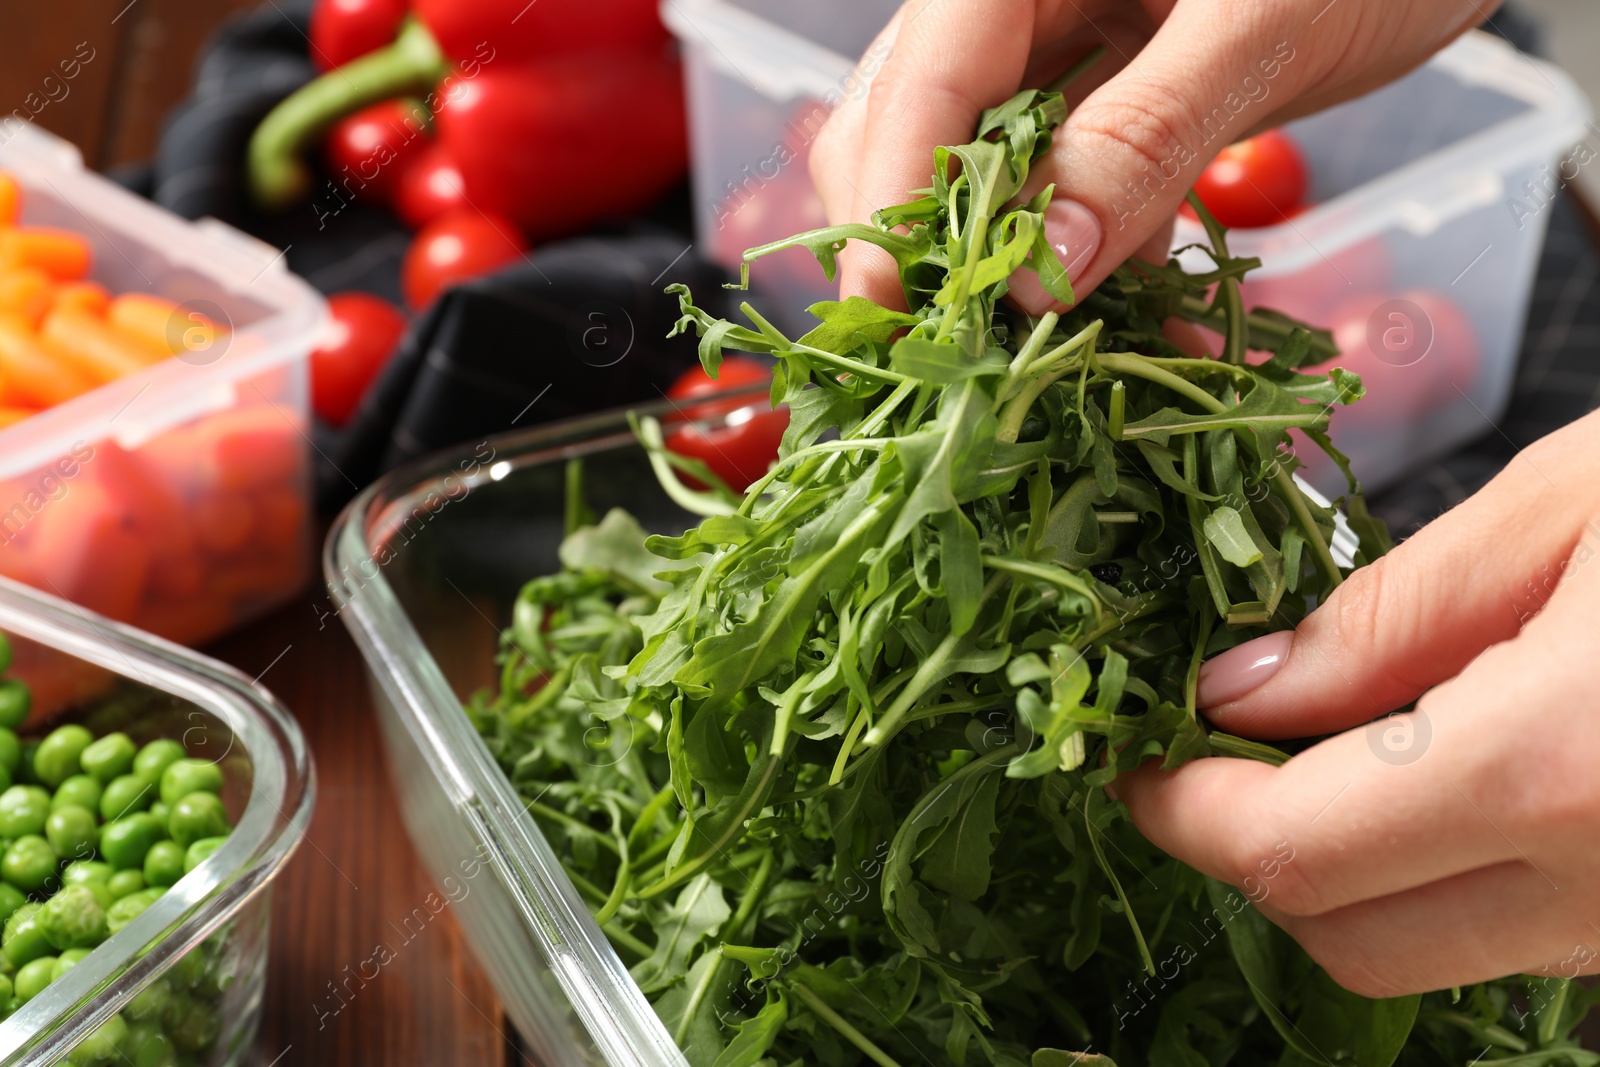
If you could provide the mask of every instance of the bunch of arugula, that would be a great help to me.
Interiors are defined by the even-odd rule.
[[[1059,94],[1027,91],[983,116],[973,144],[937,150],[932,191],[858,225],[832,227],[752,250],[747,260],[800,244],[831,274],[846,240],[875,243],[897,262],[908,312],[856,298],[813,306],[819,326],[792,341],[745,304],[749,327],[707,316],[675,287],[709,373],[728,349],[776,357],[772,399],[792,412],[777,465],[742,498],[724,490],[704,467],[664,452],[659,425],[638,425],[666,491],[704,521],[679,537],[650,537],[623,511],[571,529],[559,573],[527,584],[502,644],[503,685],[467,708],[660,1017],[695,1067],[765,1064],[1304,1065],[1597,1064],[1570,1036],[1595,997],[1560,979],[1507,980],[1451,993],[1373,1002],[1343,991],[1239,894],[1153,849],[1102,789],[1121,769],[1151,758],[1168,767],[1212,755],[1284,761],[1285,752],[1208,730],[1195,711],[1200,661],[1252,636],[1293,625],[1343,577],[1329,546],[1335,518],[1292,480],[1291,429],[1349,468],[1325,437],[1329,407],[1360,398],[1356,376],[1300,370],[1333,354],[1331,339],[1272,312],[1245,313],[1237,283],[1257,262],[1229,256],[1223,231],[1204,212],[1212,271],[1130,262],[1068,314],[1030,319],[1001,305],[1009,275],[1026,267],[1063,303],[1074,294],[1041,228],[1050,190],[1010,208],[1066,110]],[[1195,359],[1162,336],[1172,316],[1210,327],[1225,339],[1221,359]],[[1387,547],[1351,483],[1346,507],[1361,536],[1358,565]],[[1264,879],[1294,855],[1288,841],[1261,865]]]

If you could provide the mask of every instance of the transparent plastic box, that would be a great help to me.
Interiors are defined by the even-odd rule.
[[[558,571],[567,460],[582,458],[586,502],[599,513],[624,506],[649,530],[678,533],[697,521],[668,500],[624,418],[616,412],[491,439],[483,445],[440,454],[389,474],[357,497],[329,531],[323,563],[330,596],[364,656],[403,819],[423,861],[439,884],[476,876],[472,892],[456,905],[457,916],[478,959],[540,1066],[681,1067],[685,1060],[591,916],[549,845],[462,709],[463,698],[498,681],[497,638],[519,590],[530,578]],[[674,409],[662,404],[636,410],[668,419]],[[767,390],[736,391],[764,406]]]
[[[213,220],[188,222],[85,169],[75,147],[31,126],[10,125],[0,132],[0,168],[17,178],[23,193],[22,223],[72,229],[88,239],[94,251],[90,277],[112,291],[157,294],[180,305],[169,331],[181,336],[204,319],[222,324],[227,332],[198,342],[191,350],[0,430],[0,573],[176,641],[198,644],[276,605],[305,582],[310,566],[310,473],[308,356],[327,313],[321,297],[288,270],[279,251]]]
[[[1367,401],[1334,413],[1333,433],[1369,490],[1491,428],[1505,407],[1555,188],[1594,158],[1579,142],[1592,110],[1567,74],[1474,31],[1392,86],[1285,127],[1309,159],[1314,206],[1281,226],[1230,233],[1230,251],[1264,261],[1246,292],[1246,303],[1273,307],[1335,331],[1344,351],[1337,363],[1363,374],[1371,392]],[[772,0],[669,0],[660,11],[684,47],[693,144],[697,245],[718,262],[735,269],[744,249],[826,223],[807,171],[808,148],[833,104],[862,93],[889,51],[873,39],[899,5],[891,0],[796,5]],[[794,248],[755,263],[751,277],[765,314],[795,336],[810,327],[807,305],[837,296],[807,251]],[[1326,492],[1342,492],[1343,479],[1310,448],[1308,479]],[[1251,126],[1248,106],[1215,126],[1213,150]],[[1199,224],[1180,217],[1174,248],[1204,240]]]
[[[91,1061],[82,1053],[63,1060],[117,1014],[148,1013],[153,993],[131,1010],[128,1002],[159,981],[175,1001],[183,996],[185,1013],[163,1024],[170,1035],[184,1028],[181,1062],[210,1067],[245,1062],[261,1018],[269,946],[270,884],[294,850],[311,818],[314,790],[312,761],[293,718],[264,690],[234,669],[0,577],[0,627],[12,644],[16,659],[8,676],[26,680],[34,691],[34,712],[18,734],[38,737],[62,722],[81,722],[97,734],[123,729],[139,744],[162,737],[180,740],[192,757],[212,760],[224,771],[223,801],[234,829],[222,847],[158,898],[150,907],[0,1024],[0,1066],[17,1067]],[[103,1062],[133,1062],[118,1050]]]

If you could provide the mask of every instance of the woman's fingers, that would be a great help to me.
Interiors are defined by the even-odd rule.
[[[1600,679],[1600,640],[1592,621],[1600,593],[1600,556],[1569,568],[1549,606],[1516,637],[1481,654],[1457,677],[1431,690],[1410,714],[1337,735],[1296,756],[1280,769],[1241,760],[1206,758],[1169,773],[1150,763],[1117,779],[1116,790],[1144,834],[1157,846],[1213,876],[1237,885],[1282,917],[1324,916],[1506,864],[1524,864],[1567,892],[1556,900],[1569,920],[1584,915],[1600,924],[1600,895],[1594,892],[1600,859],[1592,849],[1600,803],[1600,783],[1592,772],[1600,739],[1587,720]],[[1501,955],[1500,973],[1535,965]],[[1515,929],[1525,917],[1507,914],[1503,923]]]
[[[1366,997],[1391,997],[1471,984],[1517,973],[1542,973],[1564,979],[1600,970],[1600,960],[1592,946],[1600,942],[1600,934],[1581,916],[1595,904],[1591,881],[1581,880],[1562,885],[1547,872],[1521,859],[1474,871],[1391,896],[1365,902],[1313,917],[1297,917],[1276,912],[1270,895],[1259,907],[1285,930],[1343,987]]]
[[[1553,593],[1560,575],[1572,562],[1600,555],[1600,522],[1585,521],[1600,511],[1600,453],[1585,442],[1600,435],[1600,414],[1593,414],[1529,448],[1486,488],[1423,529],[1376,563],[1357,571],[1294,631],[1248,642],[1212,660],[1202,668],[1198,697],[1213,723],[1230,732],[1265,739],[1314,736],[1351,727],[1411,702],[1429,688],[1455,676],[1487,647],[1512,638]]]
[[[1265,118],[1302,81],[1289,40],[1309,16],[1296,5],[1177,3],[1144,49],[1126,61],[1126,66],[1073,110],[1033,175],[1034,184],[1055,183],[1055,193],[1045,213],[1046,234],[1081,296],[1137,251],[1172,217],[1187,191],[1215,153]],[[1033,314],[1060,307],[1024,281],[1017,288],[1020,303]]]
[[[1362,730],[1327,740],[1277,769],[1254,761],[1220,758],[1199,760],[1169,773],[1152,762],[1116,779],[1116,794],[1129,808],[1137,827],[1155,845],[1207,874],[1242,888],[1253,900],[1267,899],[1283,914],[1317,915],[1519,857],[1516,849],[1480,813],[1475,731],[1462,729],[1448,735],[1435,725],[1424,757],[1413,763],[1392,762]]]
[[[1034,15],[1033,0],[909,0],[896,15],[892,50],[875,75],[868,93],[830,120],[812,154],[811,170],[831,222],[865,221],[873,211],[909,200],[913,191],[930,185],[930,160],[934,146],[969,141],[980,111],[1016,93],[1030,54]],[[892,259],[878,249],[857,242],[840,257],[841,296],[861,295],[890,306],[905,305]]]

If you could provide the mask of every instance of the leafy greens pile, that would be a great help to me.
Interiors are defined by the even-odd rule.
[[[1332,339],[1271,312],[1244,312],[1237,281],[1257,261],[1234,258],[1208,215],[1210,272],[1131,262],[1068,313],[1031,319],[999,303],[1014,270],[1033,268],[1048,291],[1070,304],[1070,283],[1041,230],[1050,190],[1010,208],[1066,110],[1059,94],[1028,91],[984,115],[973,144],[938,149],[932,190],[863,224],[832,227],[750,251],[748,259],[801,244],[831,273],[846,240],[875,243],[897,262],[909,312],[855,298],[813,306],[819,326],[791,341],[746,304],[749,327],[710,317],[675,286],[709,373],[728,349],[776,357],[772,399],[792,412],[777,465],[744,495],[689,488],[679,473],[716,485],[704,467],[664,452],[659,425],[638,426],[668,493],[705,519],[680,537],[650,537],[623,511],[572,529],[560,552],[564,570],[526,585],[502,645],[502,689],[467,708],[666,1027],[696,1067],[798,1064],[1193,1065],[1596,1064],[1570,1037],[1592,998],[1560,979],[1512,979],[1454,992],[1371,1002],[1340,989],[1235,889],[1206,878],[1147,844],[1102,787],[1136,761],[1228,756],[1284,761],[1285,752],[1208,730],[1195,711],[1200,661],[1248,638],[1293,625],[1343,577],[1330,546],[1335,514],[1297,488],[1290,430],[1341,458],[1325,438],[1329,407],[1360,398],[1354,375],[1300,370],[1333,355]],[[1171,317],[1207,326],[1225,338],[1221,359],[1192,358],[1162,335]],[[1352,484],[1346,507],[1361,536],[1358,564],[1386,547]],[[1294,855],[1289,841],[1261,865],[1264,879]]]

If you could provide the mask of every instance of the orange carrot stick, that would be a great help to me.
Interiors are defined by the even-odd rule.
[[[63,284],[56,288],[51,309],[73,309],[98,317],[103,317],[106,313],[111,299],[109,293],[104,286],[92,281],[80,281]]]
[[[41,407],[50,407],[93,389],[98,383],[71,365],[64,363],[38,341],[25,322],[14,316],[0,315],[0,375],[4,375],[8,396],[23,403]]]
[[[0,312],[13,312],[36,329],[51,306],[54,298],[55,284],[49,275],[35,267],[23,267],[0,271]]]
[[[124,293],[112,299],[106,314],[107,322],[127,335],[154,349],[169,355],[181,355],[186,352],[205,350],[227,331],[202,314],[186,308],[167,298],[145,293]]]
[[[108,382],[139,371],[165,358],[165,353],[155,352],[111,327],[104,321],[79,311],[63,309],[49,313],[40,331],[40,337],[47,348],[59,354],[62,359],[98,382]]]
[[[0,266],[36,266],[60,282],[80,279],[87,275],[92,258],[90,246],[84,237],[72,231],[48,227],[33,227],[19,226],[0,231]]]

